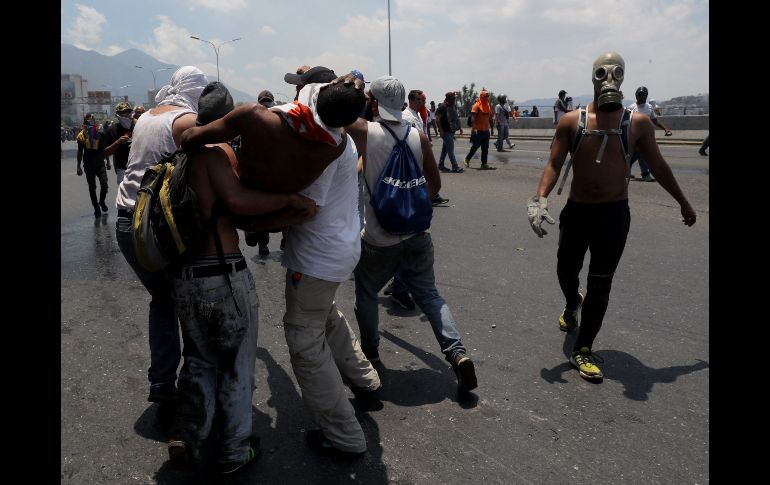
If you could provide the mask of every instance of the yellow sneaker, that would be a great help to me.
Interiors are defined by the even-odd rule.
[[[578,316],[584,300],[584,296],[580,293],[578,293],[579,300],[576,310],[569,310],[566,306],[559,318],[559,329],[565,332],[569,332],[575,328],[578,324]]]
[[[588,347],[581,347],[579,351],[574,351],[570,358],[570,363],[578,369],[581,376],[582,377],[589,380],[603,380],[603,374],[595,362],[597,360],[603,363],[603,359],[592,353]]]
[[[470,167],[470,160],[466,158],[463,162],[466,169]]]

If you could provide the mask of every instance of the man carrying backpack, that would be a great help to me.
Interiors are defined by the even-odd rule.
[[[364,191],[365,224],[361,234],[361,257],[354,272],[356,297],[354,309],[359,327],[363,352],[371,362],[379,361],[378,303],[377,294],[398,268],[405,284],[418,306],[426,315],[442,351],[456,373],[459,392],[468,391],[477,387],[474,364],[467,354],[449,308],[436,289],[434,271],[434,252],[431,237],[427,231],[433,214],[429,201],[439,192],[441,180],[427,135],[402,122],[402,108],[405,97],[405,88],[398,79],[386,75],[374,81],[370,88],[371,105],[375,123],[360,119],[346,129],[363,149],[364,178],[368,189]],[[427,183],[428,194],[406,194],[414,205],[410,208],[423,229],[407,234],[407,227],[393,227],[381,218],[388,214],[376,214],[374,205],[380,207],[373,195],[379,193],[378,185],[398,183],[393,177],[381,178],[381,172],[390,166],[389,159],[405,136],[406,150],[400,152],[407,157],[412,156],[418,172],[399,187],[424,189]],[[387,221],[398,220],[401,214],[389,214]]]

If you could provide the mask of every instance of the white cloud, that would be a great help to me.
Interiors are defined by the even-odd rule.
[[[70,28],[67,32],[69,41],[78,48],[91,50],[96,48],[101,42],[102,27],[106,22],[106,18],[94,8],[80,4],[75,4],[79,14],[73,21]]]
[[[259,35],[262,36],[271,36],[276,34],[276,32],[274,28],[268,25],[264,25],[266,26],[261,27],[259,31]]]
[[[203,8],[227,13],[241,10],[247,7],[245,0],[192,0],[190,3],[191,6],[197,6]]]
[[[110,45],[102,53],[108,56],[112,56],[120,53],[126,50],[126,48],[119,46],[114,45]]]

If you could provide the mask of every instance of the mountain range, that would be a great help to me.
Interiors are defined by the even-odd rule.
[[[88,82],[88,91],[111,91],[112,96],[127,96],[132,103],[147,104],[147,91],[153,89],[153,71],[156,78],[156,89],[168,83],[172,74],[179,66],[161,62],[137,49],[129,49],[113,56],[107,56],[94,51],[80,49],[72,45],[61,43],[61,74],[79,75]],[[252,95],[227,86],[235,103],[244,102],[256,102],[256,92]],[[171,68],[167,71],[154,72],[163,68]],[[141,70],[135,66],[142,66]]]

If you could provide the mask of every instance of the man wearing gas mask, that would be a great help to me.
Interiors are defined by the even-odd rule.
[[[134,119],[132,106],[127,102],[121,102],[116,105],[115,111],[117,122],[111,124],[109,128],[105,131],[104,150],[105,157],[113,157],[114,166],[117,178],[118,187],[122,182],[127,165],[133,127],[136,120]]]
[[[655,140],[654,126],[649,117],[623,108],[620,87],[624,77],[625,62],[617,52],[606,52],[598,57],[593,65],[594,100],[585,108],[567,113],[558,123],[550,154],[536,194],[527,205],[528,218],[533,229],[540,238],[546,233],[543,221],[554,225],[555,221],[548,213],[547,198],[557,182],[568,152],[577,141],[562,181],[562,187],[571,166],[575,168],[567,202],[560,214],[557,271],[559,283],[566,300],[566,305],[559,319],[559,328],[567,333],[578,327],[578,313],[582,318],[570,360],[584,379],[602,381],[603,375],[597,364],[597,356],[591,350],[608,305],[612,279],[623,252],[630,225],[630,215],[627,190],[631,155],[638,150],[645,159],[659,183],[679,204],[684,225],[691,226],[696,222],[696,213],[681,190],[668,165],[661,155]],[[585,253],[591,249],[585,296],[579,292],[579,276]]]

